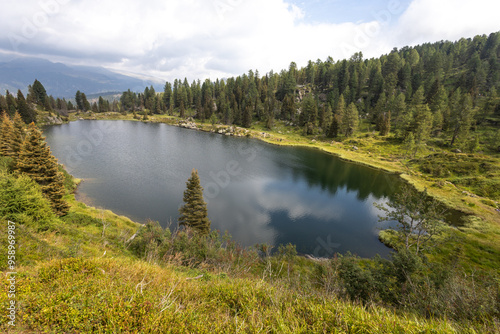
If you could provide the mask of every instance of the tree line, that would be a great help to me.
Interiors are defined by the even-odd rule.
[[[500,100],[497,93],[500,85],[500,32],[464,39],[454,42],[444,41],[397,49],[379,58],[364,59],[361,52],[356,53],[349,59],[335,61],[330,57],[325,60],[309,61],[306,67],[300,68],[293,61],[287,70],[276,73],[272,71],[262,76],[255,70],[234,78],[200,81],[174,80],[173,84],[166,82],[163,93],[157,94],[153,87],[146,88],[144,93],[124,92],[120,99],[123,112],[141,111],[150,115],[166,113],[185,117],[188,113],[198,119],[249,127],[256,121],[264,122],[271,130],[276,119],[301,127],[306,135],[321,135],[332,138],[343,138],[351,136],[357,131],[362,122],[383,136],[392,134],[413,150],[418,150],[430,137],[445,136],[448,146],[463,147],[471,143],[470,131],[490,127],[497,128],[500,123]]]
[[[70,110],[100,112],[140,113],[144,115],[167,114],[183,117],[192,116],[203,121],[247,127],[258,121],[272,129],[276,119],[304,129],[303,134],[342,139],[349,137],[362,130],[376,131],[383,136],[392,135],[403,142],[410,153],[418,151],[431,137],[442,137],[449,146],[460,148],[472,147],[479,139],[479,135],[471,136],[471,131],[486,129],[491,148],[500,149],[500,137],[497,130],[500,123],[500,99],[497,92],[500,87],[500,32],[452,42],[446,41],[396,49],[378,58],[365,59],[360,51],[348,59],[334,61],[330,56],[325,60],[309,61],[306,67],[300,68],[293,62],[285,69],[278,73],[271,71],[262,77],[257,70],[233,78],[187,82],[187,78],[165,83],[163,92],[156,92],[152,85],[139,94],[128,89],[118,100],[110,101],[101,97],[90,102],[84,92],[76,91],[74,103],[47,95],[42,84],[37,80],[30,86],[27,98],[19,90],[16,98],[7,91],[6,96],[0,96],[0,111],[6,111],[11,117],[17,110],[27,124],[36,118],[36,107],[60,113]]]

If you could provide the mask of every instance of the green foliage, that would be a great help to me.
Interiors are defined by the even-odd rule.
[[[136,233],[129,245],[129,249],[142,258],[151,258],[151,252],[156,252],[159,247],[165,246],[170,236],[169,229],[164,230],[159,224],[158,222],[149,221],[140,228]]]
[[[18,278],[19,286],[23,286],[23,305],[18,315],[29,330],[40,332],[143,332],[188,333],[231,333],[238,332],[299,333],[350,332],[354,330],[367,333],[410,332],[428,332],[453,333],[458,329],[450,322],[421,319],[409,314],[400,315],[390,310],[371,306],[365,307],[341,301],[331,296],[319,296],[305,292],[292,291],[280,284],[271,284],[260,280],[240,278],[226,278],[222,275],[206,275],[209,279],[191,279],[200,272],[183,272],[170,267],[164,268],[142,262],[119,259],[96,259],[72,259],[56,260],[37,266]],[[5,302],[7,294],[1,294],[0,301]],[[5,288],[7,283],[3,280],[1,288]]]
[[[12,142],[14,138],[14,128],[12,123],[8,115],[4,112],[2,115],[2,121],[0,125],[0,154],[4,156],[11,157],[15,157],[16,153],[14,150]]]
[[[180,214],[179,223],[180,226],[185,226],[194,230],[202,234],[209,234],[210,230],[210,221],[208,218],[206,204],[203,198],[203,189],[200,184],[200,181],[197,170],[193,169],[190,177],[186,183],[188,188],[185,190],[183,199],[185,203],[179,210]]]
[[[16,171],[31,178],[40,185],[43,193],[49,198],[56,213],[60,216],[66,214],[69,208],[63,197],[65,195],[64,182],[64,175],[59,171],[59,167],[56,160],[50,151],[41,133],[37,128],[34,123],[31,123],[28,130],[28,133],[22,145],[16,164]]]
[[[351,103],[345,110],[343,114],[341,114],[341,127],[342,131],[346,138],[347,137],[348,137],[354,134],[354,133],[357,129],[359,124],[359,116],[357,108],[355,104]]]
[[[13,172],[15,164],[13,159],[9,157],[3,156],[0,155],[0,171],[3,171],[9,173]]]
[[[27,103],[21,90],[18,90],[16,103],[17,102],[17,111],[22,118],[23,121],[27,124],[31,123],[36,121],[36,111]]]
[[[71,212],[69,213],[63,217],[61,217],[61,220],[68,223],[72,226],[76,227],[95,226],[99,227],[103,225],[102,224],[100,220],[96,218],[89,216],[89,215],[77,212]]]
[[[343,286],[345,289],[347,294],[353,301],[358,300],[366,302],[370,299],[370,293],[374,288],[374,280],[370,271],[363,270],[359,264],[359,259],[349,254],[346,256],[340,258],[339,273],[339,278],[343,280]]]
[[[427,156],[427,157],[412,161],[412,164],[416,165],[421,171],[434,177],[444,179],[456,185],[465,187],[476,195],[486,197],[493,199],[500,199],[500,187],[498,162],[494,159],[482,156],[459,154],[440,153]]]
[[[46,91],[44,87],[41,82],[35,79],[35,80],[32,86],[33,95],[34,102],[40,106],[44,107],[45,103],[45,102],[48,98]]]
[[[45,230],[49,228],[52,221],[55,217],[51,209],[49,201],[44,197],[40,188],[33,180],[26,176],[21,176],[17,178],[0,170],[0,218],[7,219],[20,224],[28,224],[40,230]]]
[[[433,237],[441,233],[441,228],[444,211],[439,209],[438,202],[428,197],[427,193],[427,189],[422,192],[417,192],[411,189],[405,185],[394,200],[384,205],[375,203],[374,206],[383,211],[385,215],[379,217],[379,222],[390,221],[395,221],[397,224],[397,233],[400,239],[404,244],[406,251],[415,248],[415,254],[418,255],[421,249],[429,245]]]

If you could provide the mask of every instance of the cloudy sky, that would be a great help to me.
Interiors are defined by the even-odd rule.
[[[456,40],[460,38],[500,31],[500,0],[309,0],[151,0],[147,1],[129,0],[114,1],[108,0],[0,0],[0,60],[23,55],[35,56],[71,64],[96,65],[119,70],[145,74],[171,81],[175,78],[199,79],[235,76],[256,68],[261,73],[281,70],[294,61],[300,66],[306,65],[308,60],[325,59],[330,56],[335,60],[347,58],[357,51],[362,51],[366,57],[376,57],[389,52],[394,47],[444,40]]]

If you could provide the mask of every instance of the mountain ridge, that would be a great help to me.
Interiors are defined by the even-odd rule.
[[[0,91],[4,92],[8,90],[14,93],[19,89],[26,94],[28,89],[28,85],[33,84],[34,80],[36,79],[43,83],[48,95],[53,95],[54,97],[67,98],[74,97],[75,92],[79,90],[89,95],[94,94],[131,90],[139,92],[152,85],[157,90],[163,90],[163,83],[162,79],[150,77],[145,77],[142,79],[121,73],[116,72],[102,67],[82,66],[67,65],[59,62],[52,62],[43,58],[27,57],[21,57],[0,63]]]

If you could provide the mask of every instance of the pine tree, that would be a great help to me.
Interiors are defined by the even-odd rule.
[[[191,228],[202,234],[208,234],[210,231],[210,220],[208,220],[206,203],[203,198],[203,189],[201,185],[197,170],[193,169],[190,177],[186,183],[188,188],[185,190],[183,199],[185,203],[179,210],[180,215],[179,221],[179,225]]]
[[[345,102],[343,94],[341,94],[339,98],[339,103],[338,101],[337,107],[333,115],[332,123],[331,123],[328,135],[328,137],[332,138],[336,138],[338,136],[339,132],[342,132],[342,127],[343,115],[345,114],[346,110]]]
[[[379,114],[377,122],[377,128],[379,129],[381,137],[382,136],[386,136],[390,133],[391,123],[391,111],[386,111],[388,112],[383,112]]]
[[[6,98],[2,95],[0,95],[0,113],[5,112],[9,111],[8,110],[8,107]]]
[[[427,104],[422,104],[414,107],[412,112],[413,116],[413,120],[410,127],[415,139],[415,149],[414,156],[418,151],[427,141],[430,137],[432,126],[433,117],[431,112]]]
[[[101,97],[103,96],[99,96],[98,103],[98,112],[100,113],[108,111],[106,107],[106,104],[103,98]]]
[[[330,138],[337,138],[340,128],[341,121],[340,119],[340,115],[336,114],[333,114],[332,121],[329,129],[328,136]]]
[[[11,141],[11,147],[13,152],[13,156],[16,160],[19,156],[19,153],[24,139],[25,129],[24,131],[25,124],[19,113],[16,112],[13,119],[13,131]]]
[[[35,80],[32,86],[34,97],[33,95],[34,101],[35,103],[41,106],[44,106],[47,98],[48,98],[46,91],[44,87],[41,83],[41,82],[35,79]]]
[[[251,108],[249,105],[247,105],[244,110],[242,122],[242,126],[248,128],[250,127],[252,123],[252,119]]]
[[[412,157],[414,157],[415,153],[415,148],[416,146],[414,136],[412,132],[410,132],[405,139],[403,143],[406,154]]]
[[[471,95],[467,94],[460,98],[460,92],[458,88],[457,91],[453,94],[452,99],[451,117],[450,124],[453,132],[451,141],[449,146],[453,146],[456,140],[460,139],[463,141],[467,139],[474,115],[474,110],[472,107],[472,100]]]
[[[22,118],[25,123],[28,124],[36,121],[36,114],[35,110],[32,109],[27,102],[21,90],[18,90],[17,95],[17,101],[16,99],[18,113]]]
[[[0,154],[4,156],[11,157],[15,156],[12,146],[12,140],[14,133],[14,128],[12,123],[5,111],[2,115],[2,121],[0,127]]]
[[[81,93],[81,98],[83,106],[83,109],[81,109],[85,112],[91,110],[91,106],[89,101],[88,101],[86,96],[85,93]]]
[[[18,173],[27,175],[39,184],[43,193],[51,202],[53,208],[56,213],[61,216],[67,213],[69,209],[68,204],[62,199],[65,193],[64,184],[64,176],[59,170],[57,161],[51,153],[50,149],[47,145],[41,133],[33,122],[28,126],[28,133],[22,144],[18,160],[16,166]]]
[[[84,106],[82,98],[82,93],[78,90],[75,95],[75,99],[76,105],[78,111],[82,111],[84,108]],[[122,103],[123,105],[123,102]]]
[[[302,111],[299,118],[299,122],[300,126],[304,126],[306,134],[312,134],[313,130],[316,126],[317,112],[317,105],[315,99],[311,95],[307,95],[302,102]]]
[[[358,126],[359,120],[359,116],[357,108],[354,103],[351,103],[347,108],[342,116],[342,131],[346,137],[347,137],[353,134],[356,130]]]
[[[15,97],[7,90],[6,93],[7,111],[7,112],[9,116],[13,116],[15,113],[17,109],[17,105]]]

